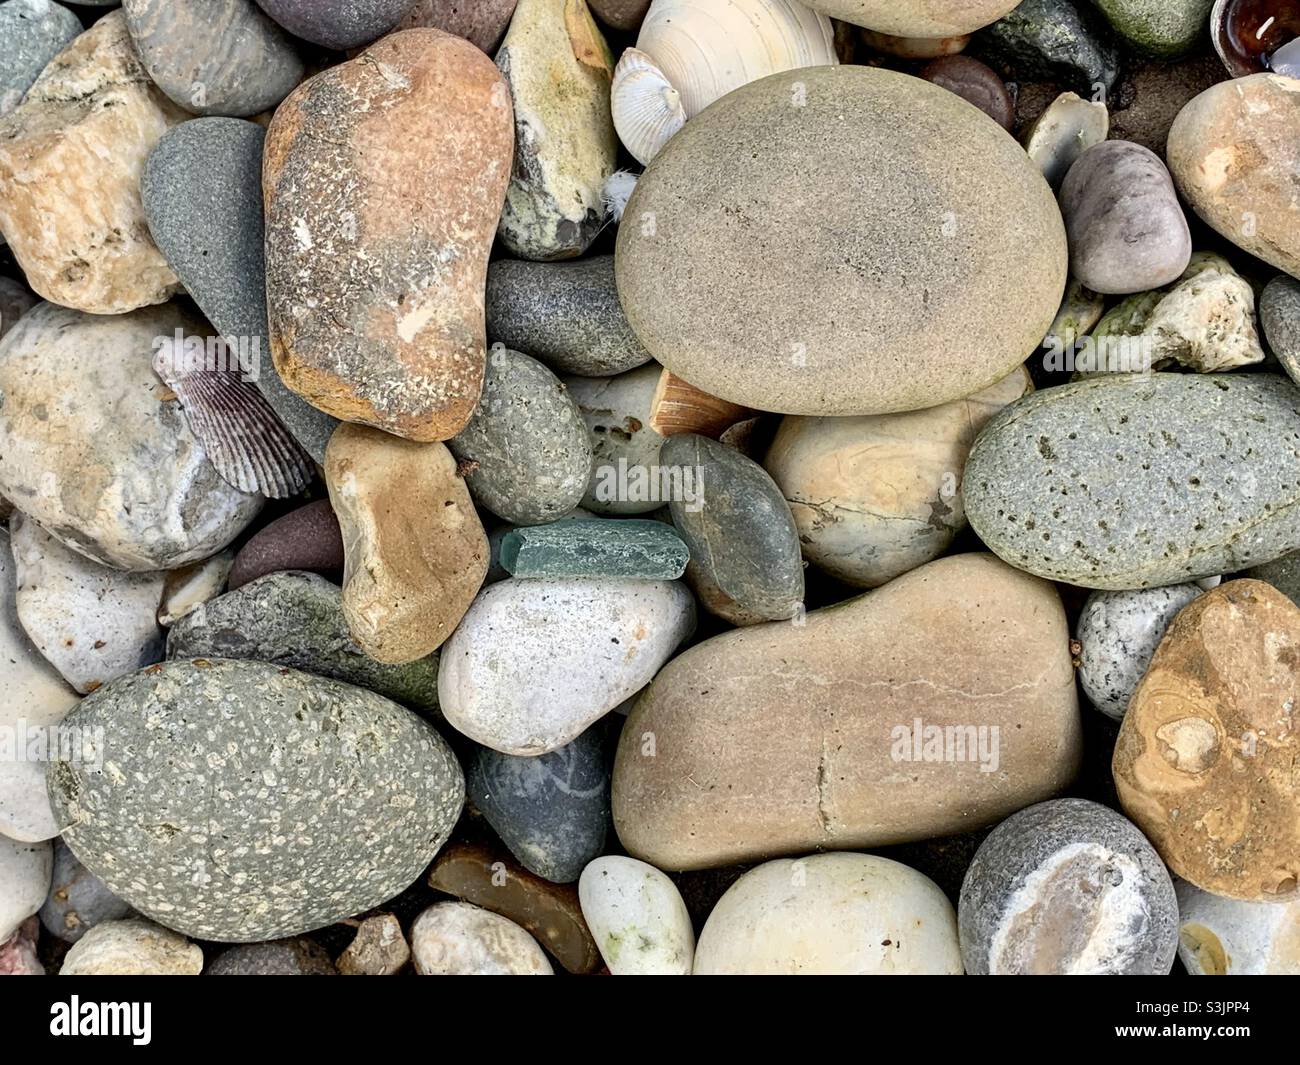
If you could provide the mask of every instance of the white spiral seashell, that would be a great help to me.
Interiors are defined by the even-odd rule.
[[[631,154],[645,166],[687,120],[679,93],[645,54],[634,48],[628,48],[615,69],[611,89],[611,107],[614,125],[621,140]]]

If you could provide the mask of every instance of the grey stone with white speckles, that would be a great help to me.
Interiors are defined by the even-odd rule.
[[[121,920],[134,912],[129,904],[119,898],[78,860],[61,838],[54,841],[53,876],[49,893],[39,913],[41,923],[50,934],[67,943],[75,943],[90,929],[103,922]]]
[[[969,975],[1026,974],[1168,975],[1178,946],[1178,907],[1171,878],[1153,847],[1136,827],[1111,809],[1083,799],[1059,799],[1033,805],[1002,822],[979,847],[962,884],[958,908],[959,933],[965,970]]]
[[[318,575],[301,571],[282,571],[265,575],[204,604],[174,624],[167,637],[167,658],[176,659],[212,657],[255,660],[290,667],[356,685],[423,712],[436,714],[438,658],[436,653],[403,665],[386,665],[368,656],[351,638],[342,609],[340,587]]]
[[[459,765],[443,739],[419,717],[379,695],[335,681],[255,661],[167,662],[113,682],[86,698],[66,722],[88,734],[103,728],[102,769],[89,760],[52,762],[47,773],[51,803],[72,852],[113,891],[144,914],[195,938],[232,942],[257,942],[301,934],[379,905],[410,887],[446,841],[464,803],[464,780]]]
[[[1014,403],[989,422],[974,444],[965,472],[963,492],[969,523],[987,546],[1013,566],[1036,575],[1089,588],[1119,590],[1175,584],[1235,571],[1279,557],[1300,541],[1300,391],[1286,378],[1265,374],[1116,374],[1043,390]]]
[[[537,757],[507,755],[482,747],[467,770],[467,789],[470,800],[481,811],[514,856],[531,872],[555,883],[576,882],[586,864],[602,853],[610,816],[610,775],[598,725],[559,749]]]
[[[1300,281],[1286,275],[1280,275],[1269,282],[1260,296],[1258,306],[1259,317],[1267,341],[1274,354],[1292,380],[1300,384]]]
[[[1179,611],[1203,592],[1196,584],[1180,584],[1167,587],[1126,591],[1096,591],[1090,595],[1081,612],[1077,635],[1081,645],[1079,675],[1088,698],[1097,709],[1115,720],[1122,719],[1134,691],[1142,679],[1167,628]]]
[[[8,0],[0,5],[0,115],[13,110],[48,63],[83,31],[81,22],[73,12],[52,0]]]
[[[203,975],[247,975],[264,976],[297,975],[317,976],[322,975],[339,975],[325,948],[305,936],[270,942],[240,945],[225,951],[206,967]]]

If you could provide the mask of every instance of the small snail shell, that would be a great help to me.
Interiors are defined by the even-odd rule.
[[[611,90],[611,108],[615,129],[630,153],[645,166],[686,122],[686,115],[679,92],[674,88],[648,55],[634,48],[628,48],[615,69]]]

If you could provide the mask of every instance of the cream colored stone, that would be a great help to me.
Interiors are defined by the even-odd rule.
[[[175,933],[143,919],[104,922],[95,926],[70,949],[64,959],[59,975],[91,976],[98,975],[150,975],[165,976],[200,975],[204,960],[201,948]]]
[[[695,938],[689,912],[676,886],[664,873],[639,860],[619,855],[607,855],[593,860],[583,869],[578,886],[582,914],[612,975],[690,975],[693,965]]]
[[[411,930],[412,950],[416,972],[420,975],[553,975],[553,969],[544,951],[526,930],[506,917],[464,902],[442,902],[429,907],[416,919]]]

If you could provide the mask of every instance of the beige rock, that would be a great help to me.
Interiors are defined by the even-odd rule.
[[[1182,195],[1204,221],[1236,245],[1293,276],[1300,276],[1300,203],[1295,190],[1300,181],[1300,79],[1264,73],[1217,83],[1191,100],[1174,121],[1167,144],[1167,162]]]
[[[420,442],[447,439],[464,427],[478,401],[485,365],[484,298],[488,257],[510,174],[514,135],[509,94],[500,74],[484,54],[464,40],[434,29],[411,29],[386,36],[357,58],[327,70],[299,86],[278,109],[267,134],[263,181],[266,210],[267,286],[273,360],[286,385],[317,407],[343,420],[368,424]]]
[[[1057,792],[1071,781],[1080,756],[1080,726],[1065,615],[1054,588],[985,554],[965,554],[934,561],[861,598],[808,614],[802,623],[776,622],[729,632],[694,646],[664,667],[634,709],[622,732],[613,778],[613,813],[618,834],[628,853],[666,870],[703,868],[819,849],[871,847],[977,829]]]
[[[1113,769],[1120,802],[1175,874],[1208,892],[1240,900],[1282,902],[1300,898],[1300,795],[1295,776],[1300,759],[1300,736],[1292,720],[1300,684],[1300,609],[1271,585],[1253,579],[1227,582],[1197,598],[1173,620],[1130,704],[1115,747]]]
[[[939,38],[970,33],[999,19],[1017,6],[1019,0],[806,0],[808,6],[827,15],[882,33],[900,37]]]
[[[421,975],[553,975],[553,969],[544,951],[525,929],[502,915],[462,902],[441,902],[424,910],[412,925],[412,946],[416,971]]]
[[[367,918],[361,922],[355,938],[335,963],[340,974],[347,975],[395,975],[410,961],[411,951],[397,918],[389,913]]]
[[[453,632],[483,583],[489,561],[488,539],[451,454],[442,443],[419,444],[360,426],[344,424],[335,431],[326,450],[325,474],[330,500],[341,526],[345,557],[342,607],[352,636],[366,652],[381,663],[400,664],[422,658],[440,646]]]
[[[1021,367],[998,383],[970,397],[916,412],[841,418],[785,417],[774,439],[764,464],[791,506],[805,559],[841,580],[858,587],[876,587],[941,555],[966,523],[960,488],[965,461],[978,430],[998,411],[1033,388],[1027,372]]]
[[[175,933],[143,919],[104,922],[89,930],[66,954],[59,974],[80,976],[103,975],[154,975],[163,976],[200,975],[203,967],[203,954],[201,948]]]
[[[76,39],[47,66],[16,109],[0,119],[0,226],[31,287],[45,299],[90,313],[115,314],[166,301],[179,287],[178,280],[149,236],[139,194],[141,170],[148,152],[170,126],[188,117],[153,85],[133,49],[122,11],[113,11]]]

